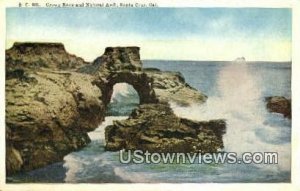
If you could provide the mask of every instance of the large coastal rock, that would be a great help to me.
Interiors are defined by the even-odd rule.
[[[7,152],[7,172],[10,173],[17,169],[10,161],[16,159],[10,155],[16,153],[21,156],[22,162],[22,170],[28,170],[43,166],[53,162],[62,160],[65,154],[75,150],[81,148],[90,142],[87,132],[96,128],[104,118],[105,108],[99,97],[101,97],[101,92],[98,87],[92,85],[90,77],[82,74],[65,72],[39,72],[24,76],[20,79],[14,78],[6,80],[6,131],[7,151],[13,150],[15,152]]]
[[[206,153],[217,152],[218,150],[223,148],[222,136],[225,132],[226,125],[224,120],[216,120],[200,122],[177,117],[168,104],[143,104],[133,111],[128,119],[120,121],[114,121],[114,124],[105,128],[106,150],[113,151],[124,149],[131,150],[139,149],[140,150],[152,152],[181,152],[185,153],[192,152],[199,152]]]
[[[86,63],[80,58],[67,54],[62,44],[48,43],[23,43],[25,44],[16,43],[11,49],[7,50],[6,59],[6,157],[6,170],[8,175],[21,170],[29,170],[47,165],[57,161],[61,161],[66,154],[72,151],[82,148],[90,142],[87,132],[95,129],[101,122],[104,118],[105,112],[105,105],[102,100],[102,92],[97,86],[92,84],[94,76],[73,72],[73,69]],[[43,64],[36,64],[37,60],[41,60]],[[67,67],[70,70],[62,70]]]
[[[152,86],[156,95],[156,96],[161,103],[166,102],[173,102],[181,106],[188,106],[196,103],[197,104],[205,102],[207,100],[207,96],[197,90],[186,83],[184,78],[180,72],[159,71],[161,70],[153,68],[151,68],[153,69],[148,68],[150,69],[145,69],[143,70],[147,75],[153,79]]]
[[[83,59],[69,54],[61,43],[15,43],[13,47],[6,51],[6,164],[6,170],[8,175],[16,172],[38,168],[62,160],[66,154],[84,147],[90,142],[87,133],[98,127],[104,119],[107,106],[110,101],[114,84],[125,82],[132,85],[137,91],[140,97],[141,106],[131,116],[127,121],[115,122],[115,126],[107,129],[106,135],[108,141],[107,150],[114,150],[124,148],[140,148],[141,145],[150,150],[157,146],[163,151],[180,150],[210,152],[222,147],[222,141],[221,137],[225,127],[224,121],[196,122],[176,117],[166,102],[172,101],[182,105],[186,105],[196,102],[202,103],[207,97],[185,83],[183,77],[178,73],[143,70],[138,47],[125,47],[107,48],[104,54],[91,63],[87,63]],[[121,146],[116,146],[121,141],[117,138],[124,138]],[[149,142],[158,140],[162,143],[149,144]],[[134,137],[129,141],[130,135]]]
[[[272,97],[267,97],[266,100],[267,104],[266,105],[267,109],[271,112],[279,113],[284,115],[284,117],[291,118],[291,99],[288,99],[284,97],[280,96],[274,96]]]
[[[33,70],[47,69],[52,70],[74,70],[77,68],[82,67],[88,63],[81,58],[74,55],[67,53],[62,43],[14,43],[13,47],[6,51],[6,63],[10,63],[6,65],[6,71],[9,71],[17,69],[24,69],[32,71]]]

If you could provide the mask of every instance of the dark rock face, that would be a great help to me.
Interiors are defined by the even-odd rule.
[[[108,104],[111,98],[113,87],[116,83],[120,83],[124,82],[129,84],[132,85],[139,95],[141,104],[146,103],[156,103],[159,101],[156,97],[155,93],[151,84],[152,80],[152,79],[148,77],[145,73],[139,72],[121,71],[123,72],[116,72],[112,73],[106,77],[106,81],[105,83],[101,82],[98,86],[104,92],[109,92],[106,97],[102,97],[106,100],[104,102]]]
[[[105,130],[106,150],[115,151],[123,149],[134,150],[138,149],[151,152],[182,152],[186,153],[191,152],[198,152],[207,153],[216,152],[223,147],[222,136],[225,132],[226,125],[224,120],[215,120],[204,122],[199,122],[176,117],[169,105],[167,104],[146,104],[138,106],[140,107],[134,110],[128,119],[121,121],[115,121],[113,125],[107,126]]]
[[[266,105],[267,109],[271,112],[279,113],[284,115],[284,117],[291,118],[291,99],[286,99],[285,97],[275,96],[273,97],[267,97],[266,100],[267,104]]]

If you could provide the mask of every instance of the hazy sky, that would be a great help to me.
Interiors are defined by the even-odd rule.
[[[230,8],[154,8],[150,9],[124,8],[45,8],[41,9],[27,8],[7,8],[7,49],[16,41],[38,41],[61,42],[65,44],[67,50],[90,61],[103,53],[105,46],[140,46],[142,59],[200,60],[233,60],[237,57],[245,56],[247,60],[291,61],[291,9]]]

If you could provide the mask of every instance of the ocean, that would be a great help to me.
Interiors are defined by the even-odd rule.
[[[264,99],[269,96],[284,96],[291,99],[291,63],[263,62],[247,62],[247,64],[240,64],[232,62],[196,61],[159,61],[147,60],[143,62],[145,68],[158,68],[164,71],[180,71],[188,84],[209,96],[207,102],[201,105],[193,105],[189,107],[182,107],[171,102],[171,106],[177,116],[198,120],[226,119],[227,127],[224,137],[224,152],[235,152],[239,154],[246,152],[278,152],[278,164],[155,164],[120,164],[119,159],[119,152],[110,152],[104,151],[104,128],[115,120],[125,119],[138,104],[139,100],[137,93],[131,86],[123,83],[115,85],[113,94],[105,120],[95,131],[89,133],[92,142],[80,151],[70,153],[64,157],[64,161],[25,173],[20,173],[7,178],[7,182],[19,183],[26,182],[106,183],[125,183],[129,182],[140,183],[234,183],[239,182],[243,183],[266,182],[290,182],[291,178],[291,119],[284,118],[281,114],[269,113],[266,109]]]

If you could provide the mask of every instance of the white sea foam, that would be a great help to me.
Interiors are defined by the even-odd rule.
[[[69,154],[64,157],[64,161],[65,161],[63,166],[67,169],[67,170],[64,181],[70,183],[75,183],[77,179],[75,174],[83,168],[83,163],[79,162],[76,156]]]
[[[99,150],[94,151],[93,156],[88,155],[89,153],[86,154],[84,150],[82,150],[77,152],[71,153],[69,154],[64,157],[64,168],[67,170],[66,175],[64,181],[69,183],[76,182],[82,178],[85,178],[87,169],[85,168],[93,167],[93,165],[98,165],[94,167],[98,168],[102,166],[109,165],[110,163],[107,158],[108,158],[106,154],[107,153],[101,153],[101,151]],[[105,127],[112,124],[114,120],[122,120],[128,118],[125,116],[116,116],[118,117],[108,116],[110,117],[106,117],[104,122],[96,129],[92,132],[88,133],[88,134],[92,141],[99,141],[104,143],[105,135]],[[93,147],[100,148],[100,145],[96,144],[97,145],[91,145],[86,147],[91,147],[90,150]]]
[[[219,74],[217,84],[220,96],[216,97],[210,97],[204,105],[194,105],[190,107],[180,107],[173,103],[170,104],[176,115],[187,118],[197,120],[225,119],[227,124],[226,133],[223,137],[225,151],[236,152],[240,154],[244,152],[278,152],[279,161],[279,165],[267,165],[263,168],[280,168],[277,170],[290,170],[290,143],[278,144],[267,143],[256,135],[256,129],[263,129],[268,132],[269,136],[278,136],[278,130],[271,127],[265,123],[265,117],[267,114],[262,98],[261,89],[256,79],[255,81],[255,74],[251,73],[248,68],[248,65],[237,65],[231,64],[222,69]]]
[[[100,126],[93,131],[89,133],[88,134],[88,135],[92,141],[95,140],[100,140],[100,141],[105,139],[105,127],[109,125],[112,125],[114,120],[123,120],[129,118],[126,116],[107,116],[106,118],[105,116],[105,121],[102,122]]]

